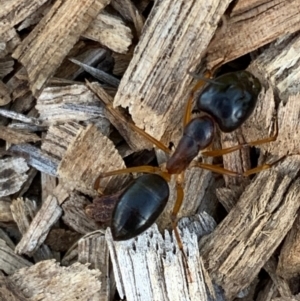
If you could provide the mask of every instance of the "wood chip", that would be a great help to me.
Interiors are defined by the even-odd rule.
[[[0,281],[2,285],[1,284],[0,291],[0,295],[2,299],[2,301],[26,301],[26,299],[22,293],[17,289],[16,289],[15,285],[13,285],[1,272],[0,274]]]
[[[78,190],[93,196],[96,196],[96,192],[94,189],[94,182],[101,172],[103,172],[125,168],[125,164],[112,143],[107,137],[103,136],[99,130],[94,125],[90,125],[85,129],[80,130],[75,139],[69,146],[59,166],[58,171],[59,176],[68,180],[68,183]],[[100,184],[99,191],[106,191],[106,193],[114,192],[124,186],[130,176],[127,175],[122,175],[124,176],[103,178]]]
[[[0,199],[0,222],[7,223],[12,222],[14,221],[10,207],[11,203],[9,201],[3,200]]]
[[[0,240],[0,269],[6,273],[6,274],[10,275],[14,273],[20,269],[24,267],[27,267],[32,265],[32,263],[18,255],[15,254],[14,250],[9,247],[1,238]]]
[[[296,32],[300,29],[300,6],[298,0],[292,0],[288,2],[273,0],[271,1],[266,1],[259,6],[253,5],[238,14],[236,11],[232,17],[223,19],[223,24],[216,33],[208,48],[207,64],[210,70],[221,64],[225,63],[252,51],[273,41],[284,34]],[[238,1],[247,4],[252,1]],[[247,35],[247,39],[243,38]]]
[[[15,29],[13,28],[12,28],[8,30],[0,36],[0,58],[5,58],[7,55],[12,53],[15,49],[21,42],[20,38]]]
[[[114,15],[109,14],[104,11],[99,13],[83,34],[83,36],[92,40],[97,41],[103,45],[114,51],[118,53],[127,53],[128,49],[132,42],[132,36],[131,29],[125,25],[123,21],[118,17]]]
[[[83,264],[89,263],[91,268],[94,269],[100,270],[101,274],[99,278],[101,285],[101,290],[98,297],[100,301],[110,300],[110,296],[114,293],[110,285],[110,264],[108,247],[104,235],[97,231],[85,236],[78,242],[78,261]]]
[[[21,187],[26,180],[27,176],[26,172],[29,168],[24,159],[20,158],[9,158],[1,160],[0,161],[0,197],[10,195],[20,190]]]
[[[15,251],[19,254],[23,254],[32,255],[41,245],[45,240],[47,235],[53,224],[57,222],[62,213],[62,210],[59,205],[56,197],[50,195],[35,216],[29,226],[26,232],[23,236],[21,240],[16,247]]]
[[[35,134],[33,133],[29,133],[24,131],[20,131],[0,125],[0,139],[4,140],[9,143],[12,144],[19,144],[29,142],[36,142],[41,140],[41,138]]]
[[[44,4],[47,0],[36,0],[32,1],[28,0],[14,0],[12,1],[4,1],[1,11],[0,16],[0,35],[22,21],[28,16],[32,13],[36,11],[40,6]]]
[[[39,112],[40,116],[39,118],[47,125],[56,124],[60,122],[66,122],[75,121],[77,122],[97,117],[104,116],[103,109],[98,99],[88,88],[83,85],[70,85],[72,86],[60,87],[51,87],[45,88],[37,100],[37,103],[35,107]]]
[[[300,159],[298,155],[291,158],[287,158],[275,168],[258,174],[254,181],[247,187],[236,206],[232,209],[216,230],[211,234],[202,247],[201,252],[203,256],[206,268],[209,269],[211,275],[214,281],[224,289],[226,297],[230,299],[235,296],[241,290],[249,286],[251,282],[265,263],[271,256],[291,227],[296,217],[296,213],[300,206],[297,197],[300,192],[300,181],[295,177],[300,167]]]
[[[11,101],[11,97],[10,95],[11,91],[10,90],[7,86],[8,85],[4,84],[1,80],[0,83],[0,106],[3,106],[7,104]]]
[[[100,290],[101,284],[98,279],[100,272],[97,270],[90,270],[87,265],[76,263],[69,267],[62,267],[53,260],[47,260],[39,263],[29,268],[22,269],[11,276],[9,278],[15,285],[18,289],[22,291],[28,301],[49,300],[58,300],[71,301],[75,300],[82,301],[91,300],[98,292]]]
[[[164,239],[158,231],[156,225],[153,226],[136,238],[122,242],[114,242],[109,231],[106,235],[111,257],[118,290],[120,297],[124,298],[125,294],[128,300],[200,300],[209,300],[209,292],[208,288],[212,286],[204,268],[202,261],[198,251],[197,235],[201,236],[208,233],[207,229],[213,230],[206,226],[210,224],[210,217],[204,215],[198,219],[196,217],[193,223],[197,225],[192,231],[186,228],[181,237],[183,241],[192,280],[192,282],[188,282],[186,275],[181,253],[176,243],[174,243],[175,238],[170,236],[166,231]],[[224,300],[221,292],[215,292],[216,296],[216,300]]]
[[[189,73],[195,70],[195,65],[199,63],[217,27],[219,20],[231,1],[214,0],[208,5],[203,2],[189,2],[182,0],[176,2],[169,0],[168,1],[156,2],[152,10],[142,36],[137,46],[133,57],[128,68],[121,81],[119,89],[114,101],[114,106],[120,106],[128,108],[134,122],[137,126],[168,145],[171,140],[176,144],[181,133],[184,108],[191,85],[192,79]]]
[[[57,1],[48,13],[23,41],[13,54],[13,57],[20,61],[26,69],[32,93],[36,96],[40,93],[46,82],[54,73],[65,57],[82,34],[97,15],[109,2],[109,0],[88,0],[84,2],[78,0],[74,1],[66,0],[68,1]],[[70,13],[66,14],[67,10]]]

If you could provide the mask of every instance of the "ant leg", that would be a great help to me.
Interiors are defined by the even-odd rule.
[[[199,78],[197,82],[192,89],[188,100],[185,107],[185,110],[183,118],[183,127],[185,127],[191,119],[192,111],[192,104],[195,94],[205,83],[205,79],[206,77],[210,77],[210,73],[205,74],[204,77],[205,78],[200,78],[195,75],[196,74],[191,73],[189,74],[195,78]]]
[[[212,157],[221,156],[230,153],[248,146],[254,146],[263,144],[271,142],[276,141],[278,134],[278,122],[276,118],[275,121],[275,126],[274,133],[272,136],[263,139],[250,142],[247,142],[231,147],[218,150],[206,151],[201,152],[202,155]]]
[[[186,255],[183,248],[183,244],[177,227],[177,223],[178,221],[177,216],[182,204],[184,196],[184,194],[182,186],[183,178],[183,174],[181,174],[177,176],[176,181],[176,192],[177,194],[176,201],[171,214],[171,222],[178,246],[183,256],[183,261],[185,269],[186,269],[189,282],[192,282],[192,279],[190,271],[188,264],[187,256]]]
[[[112,98],[108,95],[103,91],[102,92],[101,87],[95,86],[94,86],[90,83],[87,80],[86,83],[89,89],[98,96],[99,100],[103,103],[105,107],[114,118],[121,120],[126,126],[130,127],[133,131],[138,133],[157,147],[162,150],[168,154],[170,154],[170,149],[158,140],[153,137],[132,123],[125,119],[123,115],[114,108],[112,104]],[[104,94],[105,93],[105,95],[101,95]]]
[[[167,173],[162,171],[161,168],[152,166],[144,165],[142,166],[133,167],[121,169],[108,172],[102,173],[96,178],[94,185],[94,189],[97,190],[100,186],[100,181],[101,179],[106,177],[124,174],[133,173],[138,173],[136,172],[143,173],[149,173],[160,174],[166,181],[170,181],[170,175]]]

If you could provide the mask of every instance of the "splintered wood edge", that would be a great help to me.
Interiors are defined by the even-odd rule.
[[[91,124],[84,129],[80,130],[73,142],[69,146],[59,166],[58,171],[59,176],[67,180],[69,184],[78,190],[88,194],[95,197],[97,193],[94,188],[94,184],[97,177],[103,172],[126,168],[123,160],[116,149],[113,143],[98,130],[96,126]],[[117,191],[129,180],[129,175],[125,174],[117,177],[109,177],[101,179],[99,189],[100,191],[113,192]]]
[[[223,20],[223,24],[217,31],[214,38],[211,42],[208,48],[207,63],[209,69],[212,69],[218,65],[223,64],[250,52],[273,41],[284,34],[296,32],[300,29],[300,8],[298,0],[294,0],[287,2],[276,3],[276,5],[269,6],[269,2],[261,5],[259,14],[257,11],[257,7],[248,10],[240,15],[236,15],[231,18]]]
[[[68,53],[99,12],[109,3],[109,0],[88,0],[83,2],[79,0],[69,0],[65,1],[56,1],[48,13],[22,42],[13,54],[13,57],[19,61],[25,68],[28,74],[28,79],[33,95],[38,96],[47,81],[54,73]]]
[[[183,0],[176,1],[169,0],[156,2],[144,27],[142,36],[136,48],[132,59],[122,79],[117,93],[114,100],[114,106],[120,106],[128,108],[134,122],[137,126],[164,143],[168,145],[172,136],[177,141],[181,132],[184,108],[193,79],[188,72],[192,72],[199,63],[217,27],[218,22],[231,1],[214,0],[209,3],[198,1],[191,2]]]
[[[201,236],[210,233],[216,225],[211,217],[204,213],[188,221],[184,222],[181,235],[187,260],[189,267],[191,279],[187,278],[186,270],[181,252],[178,248],[176,241],[175,236],[171,236],[166,230],[163,238],[155,224],[150,228],[136,238],[122,242],[114,242],[108,229],[106,237],[111,257],[117,288],[121,298],[125,296],[129,300],[135,300],[136,296],[140,296],[140,300],[199,300],[199,295],[202,301],[207,299],[209,295],[220,297],[219,294],[212,285],[210,278],[204,268],[199,252],[197,240]],[[186,227],[188,223],[191,227]]]
[[[25,294],[25,297],[38,296],[42,300],[48,300],[49,298],[53,300],[63,300],[67,301],[80,300],[89,300],[94,297],[98,296],[101,287],[101,283],[98,279],[101,273],[97,270],[89,270],[88,265],[84,265],[80,263],[76,263],[68,267],[62,267],[53,260],[47,260],[38,263],[28,268],[24,268],[18,271],[9,277],[9,280],[13,282],[17,288]]]
[[[206,268],[209,270],[212,277],[224,290],[226,295],[229,299],[236,296],[239,291],[247,287],[276,249],[292,226],[295,219],[297,211],[300,205],[299,200],[300,188],[299,179],[295,179],[300,165],[300,160],[299,156],[293,156],[287,158],[275,168],[258,174],[252,183],[248,186],[237,204],[209,237],[203,240],[202,247],[200,251],[203,256]]]

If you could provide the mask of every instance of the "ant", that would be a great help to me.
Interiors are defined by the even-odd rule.
[[[224,132],[231,132],[240,127],[252,113],[256,105],[259,94],[262,88],[261,82],[248,71],[237,71],[222,75],[214,79],[202,79],[196,83],[187,102],[183,119],[183,134],[173,154],[165,145],[131,123],[127,124],[133,129],[166,153],[170,155],[165,167],[141,166],[122,169],[104,173],[99,175],[95,182],[95,189],[99,188],[101,178],[120,174],[137,172],[145,173],[133,181],[123,190],[112,196],[106,196],[93,200],[94,204],[87,206],[87,213],[97,221],[97,211],[101,208],[114,207],[110,226],[114,240],[118,241],[130,239],[140,234],[152,225],[162,212],[166,205],[169,197],[169,182],[172,175],[176,175],[176,184],[177,198],[171,216],[172,226],[180,249],[183,250],[183,248],[177,227],[177,216],[183,201],[183,186],[184,172],[190,165],[199,167],[220,174],[232,176],[247,176],[269,168],[275,163],[262,165],[242,173],[238,173],[215,165],[192,161],[201,150],[202,155],[215,157],[230,153],[246,146],[253,146],[277,140],[278,126],[276,121],[273,136],[263,139],[218,150],[205,150],[212,143],[216,129],[216,125]],[[205,113],[202,117],[191,118],[193,100],[196,93],[196,109]],[[105,104],[107,110],[116,115],[117,113],[111,104],[102,100]],[[101,204],[101,199],[107,201],[106,205]],[[199,92],[204,83],[207,82],[200,94]],[[90,88],[97,94],[94,88],[88,84]],[[119,113],[119,118],[124,120],[123,116]]]

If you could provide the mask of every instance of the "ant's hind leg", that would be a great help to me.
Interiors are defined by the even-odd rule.
[[[247,142],[240,144],[227,148],[216,150],[208,151],[204,151],[200,153],[204,156],[211,157],[215,157],[220,156],[231,153],[237,150],[250,146],[255,146],[267,143],[276,141],[278,134],[278,124],[277,117],[275,120],[274,131],[273,135],[269,137],[262,139],[249,142]]]
[[[132,123],[125,119],[123,115],[114,108],[112,104],[112,98],[103,91],[101,90],[102,88],[97,86],[97,87],[92,85],[92,84],[87,81],[87,86],[91,91],[97,95],[99,99],[105,106],[105,107],[110,113],[112,115],[117,119],[122,121],[125,125],[132,129],[132,131],[136,132],[142,136],[157,147],[162,150],[168,154],[171,152],[170,149],[158,140],[153,137]]]

